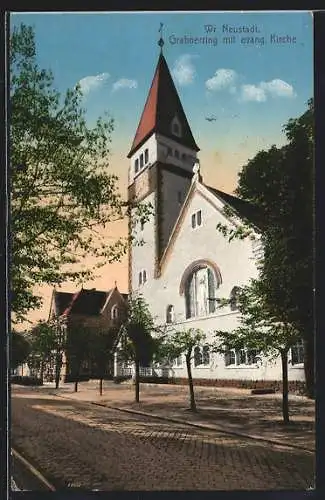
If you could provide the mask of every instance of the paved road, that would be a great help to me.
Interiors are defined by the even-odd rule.
[[[12,409],[12,434],[13,446],[36,466],[51,483],[58,488],[68,487],[103,490],[210,490],[256,489],[263,490],[286,489],[306,489],[313,482],[314,468],[314,458],[312,454],[281,447],[225,435],[219,432],[204,431],[184,425],[169,423],[116,411],[88,404],[33,392],[25,388],[13,394]]]

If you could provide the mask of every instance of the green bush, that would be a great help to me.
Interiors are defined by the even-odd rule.
[[[43,385],[43,381],[40,379],[36,377],[30,376],[23,376],[13,375],[11,378],[11,383],[14,384],[30,386],[39,386]]]

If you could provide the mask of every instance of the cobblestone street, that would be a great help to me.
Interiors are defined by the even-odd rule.
[[[24,388],[12,392],[12,445],[34,465],[58,488],[73,487],[104,490],[225,490],[244,489],[248,490],[307,489],[313,481],[314,469],[314,455],[307,452],[226,435],[221,432],[196,429],[190,426],[158,421],[149,417],[128,414],[78,401],[64,399]]]

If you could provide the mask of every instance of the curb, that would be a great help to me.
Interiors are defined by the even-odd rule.
[[[52,393],[55,396],[77,401],[82,403],[86,403],[118,411],[144,416],[180,424],[187,425],[205,430],[213,431],[244,438],[276,445],[283,447],[286,447],[310,453],[315,453],[316,449],[307,448],[293,444],[287,444],[271,438],[265,438],[257,435],[245,433],[233,430],[229,430],[222,426],[218,425],[214,426],[191,422],[185,420],[164,416],[137,410],[119,407],[97,402],[89,401],[79,401],[73,398]]]
[[[20,461],[33,475],[37,477],[37,479],[51,491],[56,491],[55,487],[45,479],[43,475],[19,453],[13,448],[10,450],[12,451],[12,455]]]

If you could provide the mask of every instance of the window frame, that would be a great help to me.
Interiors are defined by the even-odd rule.
[[[191,225],[192,229],[196,229],[202,226],[203,225],[202,222],[203,221],[202,214],[202,210],[200,209],[191,214]],[[193,224],[194,221],[194,226]]]
[[[136,175],[139,171],[139,158],[137,158],[135,159],[134,168],[135,173]]]
[[[304,346],[303,339],[299,339],[290,349],[291,353],[291,364],[292,366],[303,365],[304,361]],[[293,360],[296,356],[297,361]]]
[[[242,368],[257,367],[257,363],[256,358],[258,357],[259,353],[257,349],[242,348],[240,349],[230,349],[225,352],[224,358],[225,366],[228,367]]]
[[[140,171],[144,166],[144,155],[142,152],[140,155]]]
[[[178,137],[182,136],[181,135],[181,128],[179,124],[175,120],[172,125],[172,131],[173,135],[177,136]]]
[[[111,319],[113,320],[117,320],[119,316],[118,305],[116,304],[114,304],[111,309]]]
[[[174,305],[173,304],[169,304],[166,309],[166,324],[170,324],[174,323],[175,317]]]
[[[149,161],[149,150],[147,147],[144,152],[144,164],[146,165]]]
[[[184,289],[185,301],[185,315],[186,319],[198,318],[202,318],[216,313],[217,291],[221,285],[221,281],[216,274],[213,268],[207,264],[194,268],[187,278]],[[206,270],[206,277],[207,281],[204,286],[206,287],[205,290],[206,296],[203,301],[198,302],[198,290],[199,286],[198,281],[199,277],[197,275],[202,269]],[[202,309],[205,309],[206,314],[202,314]],[[212,289],[214,297],[211,296]]]

